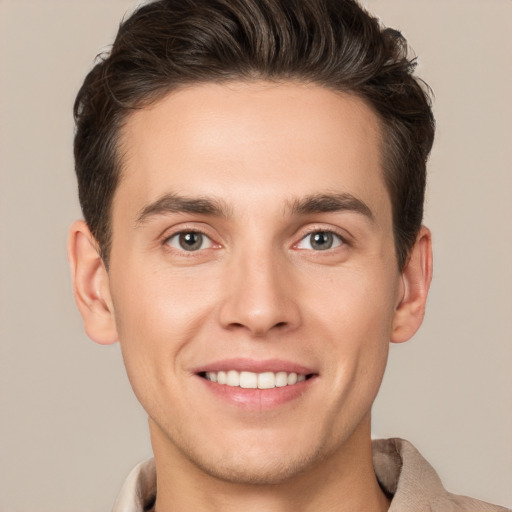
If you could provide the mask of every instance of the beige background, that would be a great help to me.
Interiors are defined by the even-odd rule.
[[[77,90],[96,53],[111,41],[121,16],[136,4],[134,0],[0,0],[0,483],[0,512],[108,511],[125,474],[137,461],[150,455],[145,416],[130,392],[118,348],[97,346],[86,338],[72,300],[65,252],[66,230],[78,213],[72,159],[72,103]],[[374,412],[374,433],[379,436],[401,436],[412,440],[437,469],[449,489],[512,507],[512,172],[511,168],[512,70],[512,0],[367,0],[366,4],[389,25],[402,30],[420,56],[419,72],[435,90],[438,135],[431,162],[426,223],[433,229],[436,260],[434,280],[426,320],[418,336],[408,344],[392,347],[389,367]]]

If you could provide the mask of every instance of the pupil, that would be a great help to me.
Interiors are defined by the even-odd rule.
[[[188,232],[190,233],[185,233],[181,234],[179,238],[180,246],[185,250],[190,251],[195,250],[200,248],[202,244],[202,233]]]
[[[333,241],[333,237],[331,233],[325,232],[318,232],[313,234],[312,247],[319,250],[326,250],[332,247]]]

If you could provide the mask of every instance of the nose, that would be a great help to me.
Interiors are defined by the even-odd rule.
[[[224,293],[224,298],[219,311],[219,319],[221,324],[225,329],[246,331],[253,337],[264,337],[274,332],[285,332],[296,329],[301,323],[300,312],[293,282],[292,271],[289,267],[290,263],[286,262],[284,257],[274,254],[270,251],[258,254],[245,252],[233,257],[227,270],[226,285]]]

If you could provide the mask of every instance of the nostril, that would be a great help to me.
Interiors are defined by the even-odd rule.
[[[230,329],[237,329],[244,328],[244,325],[241,323],[233,322],[228,325],[229,330]]]

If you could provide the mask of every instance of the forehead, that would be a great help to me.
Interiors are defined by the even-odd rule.
[[[226,84],[199,84],[172,92],[151,106],[130,114],[121,133],[122,178],[114,199],[114,211],[125,195],[130,197],[130,205],[141,207],[167,193],[218,197],[237,204],[237,198],[243,198],[245,203],[289,199],[325,192],[350,193],[374,202],[387,202],[381,167],[381,136],[378,118],[363,100],[353,95],[335,92],[317,85],[260,82],[244,83],[235,82]]]

